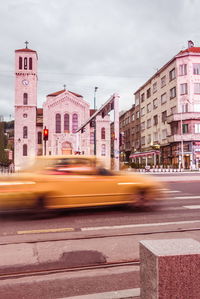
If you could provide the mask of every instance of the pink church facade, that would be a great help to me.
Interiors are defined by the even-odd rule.
[[[38,79],[37,72],[37,65],[38,59],[37,52],[27,48],[15,50],[15,142],[15,153],[14,158],[16,170],[22,167],[29,159],[41,154],[52,155],[79,154],[88,155],[94,155],[94,128],[90,123],[85,127],[84,131],[76,133],[77,129],[95,112],[90,109],[90,106],[81,95],[64,89],[47,95],[46,100],[43,105],[43,109],[37,107],[37,83]],[[96,122],[96,155],[103,158],[110,160],[110,120],[109,116],[103,117],[97,115]],[[43,128],[47,128],[49,133],[46,145],[43,140]]]

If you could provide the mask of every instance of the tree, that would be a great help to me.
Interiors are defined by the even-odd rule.
[[[7,154],[5,150],[7,145],[7,136],[5,134],[5,124],[4,122],[0,122],[0,166],[7,166],[11,163],[10,162],[8,158]]]

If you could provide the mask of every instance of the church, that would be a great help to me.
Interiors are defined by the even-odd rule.
[[[89,103],[80,95],[74,92],[64,89],[51,92],[47,95],[42,108],[37,108],[37,90],[38,76],[37,72],[38,62],[38,56],[36,51],[28,48],[26,43],[26,48],[15,50],[15,111],[14,156],[15,166],[17,170],[27,163],[27,159],[40,155],[69,155],[73,154],[94,155],[94,123],[90,122],[83,130],[77,133],[77,129],[89,119],[96,110],[90,108]],[[103,119],[101,115],[96,116],[96,156],[99,157],[110,159],[110,118],[107,114]],[[45,128],[48,132],[48,140],[44,141],[43,133]]]

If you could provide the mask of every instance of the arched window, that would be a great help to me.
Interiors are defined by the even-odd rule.
[[[69,114],[65,113],[67,114],[64,114],[64,131],[65,133],[69,133]]]
[[[38,144],[42,144],[42,132],[38,132]]]
[[[101,139],[105,140],[105,128],[103,128],[105,127],[101,128]]]
[[[23,129],[23,138],[28,138],[28,130],[27,126],[24,126]]]
[[[27,63],[28,65],[27,61],[27,57],[25,57],[24,60],[24,69],[27,70]]]
[[[29,61],[29,70],[32,70],[32,58],[30,56]]]
[[[56,121],[55,125],[56,133],[61,133],[61,116],[58,112],[56,115]]]
[[[23,156],[27,156],[27,144],[23,144]]]
[[[19,57],[19,69],[22,69],[22,57]]]
[[[78,116],[75,112],[72,116],[72,133],[75,133],[78,128]]]
[[[23,105],[27,105],[28,103],[28,95],[29,94],[25,93],[23,95]]]

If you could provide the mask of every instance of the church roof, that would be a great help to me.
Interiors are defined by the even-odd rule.
[[[65,92],[67,90],[64,89],[47,95],[48,96],[57,96]],[[84,97],[76,93],[72,92],[68,90],[68,92],[78,97]]]
[[[36,51],[28,48],[25,48],[21,49],[15,50],[15,52],[35,52],[36,54]]]

